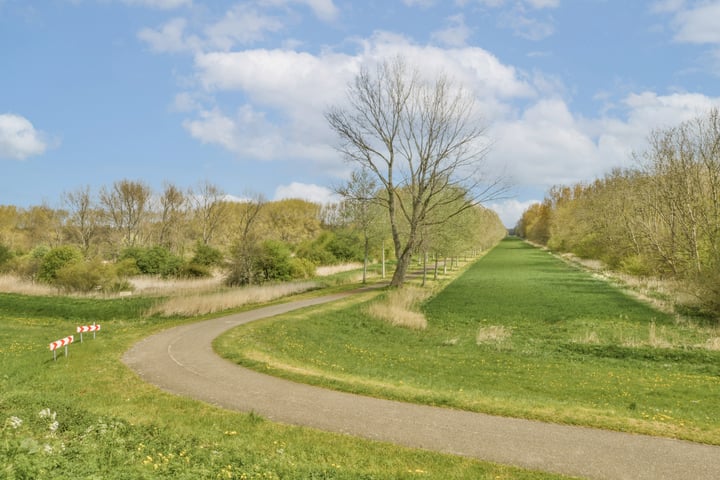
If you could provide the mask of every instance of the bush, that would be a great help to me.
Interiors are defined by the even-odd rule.
[[[190,262],[190,263],[183,265],[178,274],[178,276],[185,278],[200,278],[207,277],[211,276],[211,272],[207,265],[199,264],[194,262]]]
[[[10,264],[10,260],[14,257],[13,253],[9,247],[3,244],[0,244],[0,273],[6,270]]]
[[[195,247],[195,253],[190,263],[192,264],[209,267],[220,265],[223,259],[223,256],[220,250],[198,242]]]
[[[97,261],[70,264],[58,270],[56,273],[55,285],[67,291],[89,292],[94,291],[100,291],[106,293],[115,292],[132,289],[131,285],[126,281],[120,279],[117,273],[115,266]]]
[[[316,269],[316,265],[311,261],[307,259],[294,257],[290,259],[290,274],[291,278],[296,279],[306,279],[311,278],[315,276]]]
[[[67,245],[56,247],[51,249],[44,255],[39,267],[38,276],[39,280],[50,283],[54,282],[60,269],[73,264],[82,262],[83,258],[82,252],[76,246]]]
[[[178,275],[183,265],[183,260],[178,256],[171,253],[167,248],[160,246],[155,246],[148,249],[137,247],[132,247],[124,250],[119,257],[122,262],[133,258],[140,274],[155,275],[160,275],[164,277]]]

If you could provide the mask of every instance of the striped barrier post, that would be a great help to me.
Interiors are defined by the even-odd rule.
[[[96,336],[96,332],[100,330],[100,325],[98,324],[93,323],[93,325],[87,326],[77,326],[76,333],[80,333],[80,338],[81,344],[83,341],[83,333],[86,332],[93,332],[93,337],[95,340]]]
[[[56,362],[56,349],[63,346],[65,347],[65,356],[68,357],[68,345],[74,341],[74,336],[71,335],[62,339],[51,342],[49,345],[50,350],[53,351],[53,357]]]

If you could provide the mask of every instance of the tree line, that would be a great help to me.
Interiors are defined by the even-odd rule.
[[[516,229],[519,235],[557,251],[570,252],[582,257],[602,260],[611,268],[642,276],[657,276],[679,280],[696,299],[701,309],[716,316],[720,314],[720,113],[715,108],[706,114],[673,127],[656,130],[650,134],[647,149],[635,155],[636,168],[617,169],[591,183],[552,187],[543,202],[532,205],[524,213]]]
[[[144,274],[171,277],[200,277],[221,272],[229,286],[312,277],[318,265],[379,260],[385,254],[389,260],[394,258],[390,248],[389,233],[383,213],[376,205],[349,197],[333,204],[324,205],[297,199],[268,201],[258,194],[235,200],[207,181],[185,190],[168,183],[161,192],[154,192],[145,182],[124,179],[94,191],[88,185],[63,194],[59,208],[43,205],[24,208],[8,205],[0,206],[0,272],[16,274],[26,279],[54,284],[66,290],[111,292],[130,288],[127,277]],[[426,242],[425,249],[451,256],[492,243],[488,235],[497,237],[501,226],[497,216],[479,207],[465,215],[466,224],[453,230],[463,240]]]

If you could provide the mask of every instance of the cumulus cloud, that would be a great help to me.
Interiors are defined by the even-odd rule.
[[[505,226],[512,229],[517,223],[523,214],[532,204],[540,202],[540,200],[532,200],[520,201],[516,199],[510,199],[492,203],[484,206],[496,212]]]
[[[461,47],[466,45],[468,38],[472,35],[472,30],[465,23],[464,15],[460,14],[449,17],[447,20],[448,27],[432,33],[432,39],[439,43],[451,47]]]
[[[293,182],[291,184],[278,186],[275,191],[274,200],[291,199],[300,199],[322,204],[332,203],[338,200],[337,195],[329,189],[325,187],[312,184],[308,184]]]
[[[0,158],[5,158],[22,160],[28,157],[43,154],[47,148],[47,145],[43,138],[43,134],[35,129],[30,121],[23,117],[15,114],[5,113],[7,114],[0,114]]]
[[[693,8],[679,10],[676,15],[674,21],[676,28],[675,40],[679,42],[701,44],[720,44],[720,29],[718,25],[718,20],[720,17],[720,1],[703,2],[698,4]]]
[[[521,185],[532,185],[546,188],[554,184],[569,184],[592,179],[603,175],[613,168],[634,166],[631,154],[646,149],[648,135],[652,130],[671,127],[704,114],[711,108],[720,106],[720,99],[698,94],[683,94],[659,95],[653,91],[629,95],[621,102],[621,109],[612,116],[585,118],[573,115],[564,101],[558,98],[539,100],[525,109],[519,117],[498,122],[492,127],[492,133],[496,139],[495,147],[491,153],[497,160],[507,165],[514,180]]]
[[[145,28],[138,32],[138,38],[147,43],[152,50],[158,53],[170,53],[181,52],[192,49],[198,42],[196,37],[187,40],[184,35],[187,22],[184,18],[175,18],[170,20],[157,29]]]
[[[251,6],[244,4],[238,4],[227,12],[223,19],[205,29],[205,33],[210,47],[220,48],[222,50],[228,50],[237,44],[247,45],[263,39],[268,32],[277,32],[283,28],[283,22],[277,18],[260,12]]]

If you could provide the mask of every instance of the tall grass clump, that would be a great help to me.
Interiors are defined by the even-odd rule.
[[[479,328],[476,335],[476,345],[493,344],[497,345],[501,344],[511,337],[512,333],[511,329],[502,325],[492,325],[488,326],[484,326]]]
[[[418,309],[419,304],[429,297],[430,291],[415,287],[409,286],[389,291],[385,297],[375,302],[371,303],[368,307],[368,313],[373,317],[384,321],[392,325],[417,330],[425,330],[427,327],[427,320],[424,315]]]
[[[297,282],[293,283],[287,283],[237,288],[223,292],[178,296],[170,298],[156,305],[148,311],[148,315],[173,316],[191,316],[208,314],[236,308],[248,305],[272,301],[286,296],[300,293],[315,289],[319,286],[314,282]]]
[[[0,292],[30,295],[51,295],[58,294],[59,290],[51,285],[29,281],[18,276],[9,274],[0,275]]]

